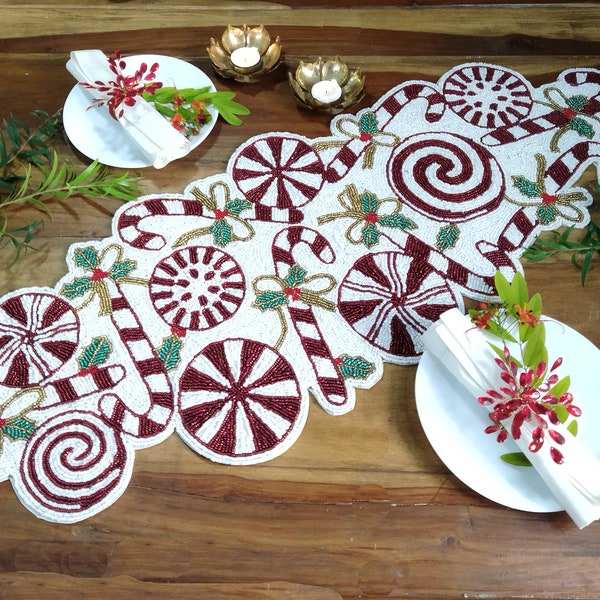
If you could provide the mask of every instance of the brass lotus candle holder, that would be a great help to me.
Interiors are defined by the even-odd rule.
[[[246,83],[258,82],[262,76],[278,66],[282,47],[278,35],[273,43],[270,36],[263,25],[251,28],[244,24],[242,28],[228,25],[218,42],[213,37],[207,51],[210,59],[216,72],[223,77]]]
[[[365,78],[360,72],[360,69],[351,70],[345,62],[337,57],[324,59],[320,56],[313,62],[300,61],[298,66],[294,73],[288,72],[289,82],[294,92],[295,99],[300,106],[308,109],[331,114],[337,114],[361,100],[364,95],[363,91]]]

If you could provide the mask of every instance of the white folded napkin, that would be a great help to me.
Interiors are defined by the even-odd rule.
[[[545,446],[535,453],[528,450],[532,429],[538,424],[531,421],[525,421],[521,429],[521,437],[515,442],[530,461],[545,483],[580,529],[600,518],[600,460],[584,449],[578,439],[560,425],[551,427],[564,435],[566,442],[559,447],[565,461],[560,465],[554,462]],[[468,317],[455,308],[445,312],[423,335],[423,344],[475,398],[486,395],[488,390],[505,386],[500,377],[500,370],[494,359],[496,355],[489,345],[484,332],[476,327]],[[507,430],[511,431],[512,416],[503,423]]]
[[[156,169],[162,168],[172,161],[182,157],[189,153],[191,149],[191,142],[178,131],[144,99],[137,97],[134,106],[120,105],[124,112],[118,121],[128,136],[140,149]],[[93,84],[98,81],[107,82],[115,77],[114,73],[109,68],[107,57],[101,50],[82,50],[71,52],[66,68],[78,81]],[[102,97],[100,92],[90,90],[82,86],[91,97]]]

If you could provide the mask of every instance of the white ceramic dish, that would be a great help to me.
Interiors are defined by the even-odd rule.
[[[73,145],[82,153],[89,158],[110,166],[125,168],[138,168],[152,166],[148,159],[123,131],[121,126],[110,116],[107,107],[89,108],[92,100],[88,92],[81,85],[76,84],[67,97],[63,111],[63,121],[66,134]],[[135,71],[143,61],[150,65],[158,61],[157,81],[162,81],[165,86],[175,86],[182,89],[187,87],[200,88],[208,86],[215,90],[213,83],[201,70],[187,62],[172,57],[159,55],[137,55],[125,58],[127,65],[127,73]],[[207,109],[212,115],[211,121],[200,129],[198,134],[190,138],[192,149],[198,146],[210,133],[217,121],[218,113],[213,106],[208,105]]]
[[[509,465],[500,459],[501,454],[520,451],[511,438],[499,445],[494,434],[484,434],[484,428],[491,423],[486,408],[461,387],[451,373],[430,353],[426,350],[417,369],[415,391],[418,414],[426,435],[434,450],[450,470],[468,486],[483,496],[500,504],[519,510],[534,512],[558,512],[561,507],[533,468]],[[583,413],[578,420],[578,440],[600,457],[600,438],[597,433],[600,423],[600,350],[575,330],[557,321],[546,318],[547,342],[550,363],[560,356],[564,358],[558,375],[570,375],[574,403],[582,408]]]

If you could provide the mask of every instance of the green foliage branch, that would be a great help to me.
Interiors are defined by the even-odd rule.
[[[590,221],[585,230],[583,237],[579,240],[573,239],[573,225],[562,231],[555,230],[550,232],[549,237],[538,237],[530,248],[525,251],[524,258],[531,262],[540,262],[560,254],[571,254],[571,263],[581,271],[581,284],[584,285],[594,257],[600,250],[600,227],[594,223]]]
[[[57,198],[63,200],[75,195],[99,198],[108,196],[127,201],[137,198],[140,194],[135,178],[126,173],[114,173],[97,161],[80,170],[67,159],[62,159],[55,148],[55,142],[63,137],[60,111],[50,115],[44,111],[39,110],[32,112],[38,124],[34,128],[11,113],[2,120],[0,128],[0,248],[12,244],[14,252],[13,265],[19,258],[24,250],[33,249],[32,240],[43,225],[43,218],[33,220],[21,226],[13,225],[16,210],[23,207],[32,207],[41,212],[43,216],[51,217],[50,200]]]

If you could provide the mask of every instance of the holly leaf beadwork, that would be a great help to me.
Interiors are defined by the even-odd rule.
[[[569,108],[577,112],[581,111],[585,107],[588,102],[588,98],[583,95],[578,95],[574,96],[568,97],[566,102]]]
[[[174,334],[163,339],[163,341],[160,347],[156,349],[156,354],[163,364],[166,370],[169,371],[175,368],[179,363],[181,355],[182,342],[180,337]]]
[[[206,235],[212,235],[213,244],[220,247],[224,247],[235,241],[246,241],[254,236],[254,230],[245,219],[241,217],[241,213],[252,208],[252,204],[248,200],[236,198],[231,199],[229,186],[224,182],[218,181],[213,183],[208,191],[203,191],[196,187],[191,188],[191,194],[201,203],[203,216],[214,218],[214,222],[207,226],[203,226],[186,232],[174,241],[173,247],[178,247],[189,244],[193,239]]]
[[[115,262],[110,268],[108,272],[110,278],[114,281],[127,277],[137,266],[135,261],[129,260],[124,260],[126,261]]]
[[[287,296],[282,291],[266,291],[257,295],[254,305],[256,307],[263,311],[268,310],[275,309],[287,304]]]
[[[375,225],[371,223],[367,223],[361,230],[363,244],[368,248],[372,248],[374,246],[378,243],[380,234]]]
[[[213,235],[213,240],[216,245],[223,247],[230,243],[232,239],[232,228],[224,218],[215,220],[214,224],[210,226],[210,230]]]
[[[252,208],[252,204],[248,200],[242,199],[235,199],[230,201],[225,204],[225,209],[229,214],[238,215],[243,211],[248,210]]]
[[[576,117],[571,119],[569,125],[570,129],[582,136],[588,139],[592,139],[594,135],[594,131],[592,127],[585,121],[580,118]]]
[[[375,371],[375,365],[360,356],[341,355],[336,361],[341,374],[346,379],[365,379]]]
[[[555,221],[557,217],[557,212],[553,205],[540,205],[536,211],[536,214],[539,220],[542,225],[547,225]]]
[[[378,124],[376,114],[371,112],[368,112],[360,117],[358,125],[361,134],[373,135],[378,132]]]
[[[1,427],[2,434],[3,434],[14,440],[23,439],[29,439],[33,434],[35,427],[35,423],[25,417],[21,417],[10,421]]]
[[[392,213],[392,214],[380,216],[378,220],[379,224],[386,227],[397,228],[403,230],[411,230],[417,227],[416,223],[409,218],[401,214],[397,213]]]
[[[383,233],[379,228],[386,228],[408,230],[417,228],[416,223],[400,213],[401,207],[400,199],[391,197],[380,199],[374,194],[367,190],[360,193],[354,184],[347,186],[338,196],[338,200],[345,210],[341,212],[322,215],[317,218],[320,225],[339,219],[350,218],[352,222],[346,232],[346,239],[353,244],[361,244],[370,249],[378,243]]]
[[[35,421],[29,418],[28,414],[40,406],[44,398],[44,393],[41,387],[37,387],[24,388],[16,392],[9,398],[0,404],[0,456],[2,455],[4,442],[5,438],[15,441],[28,439],[33,435],[35,428]]]
[[[456,224],[450,224],[445,226],[441,227],[438,233],[436,241],[436,246],[438,250],[442,251],[450,249],[454,247],[458,241],[460,233],[460,231]]]
[[[74,258],[76,265],[86,270],[91,270],[95,269],[98,265],[99,257],[98,259],[98,254],[94,247],[90,246],[77,250],[74,255]]]
[[[543,191],[539,185],[535,182],[531,181],[526,178],[522,176],[514,176],[513,180],[515,187],[525,196],[531,198],[536,198],[540,197]]]
[[[105,363],[112,350],[111,344],[106,337],[102,336],[100,337],[95,337],[92,341],[82,352],[78,360],[78,363],[80,370],[90,369],[99,365]]]
[[[71,282],[64,285],[61,291],[61,293],[70,299],[78,297],[84,296],[92,289],[93,283],[91,277],[77,277]]]
[[[361,210],[364,215],[367,215],[371,213],[376,213],[378,209],[379,202],[376,196],[367,191],[360,195],[361,205]]]
[[[303,283],[306,276],[306,272],[299,264],[295,264],[290,267],[286,280],[287,285],[291,288],[297,287]]]
[[[110,295],[107,285],[108,280],[118,285],[125,283],[143,285],[147,285],[147,280],[130,276],[131,272],[137,268],[136,261],[123,259],[123,248],[117,244],[110,244],[99,252],[92,246],[76,249],[73,256],[73,262],[88,274],[76,277],[71,281],[63,284],[60,293],[70,299],[87,297],[79,308],[80,309],[90,303],[96,296],[99,300],[100,315],[110,314],[112,310]]]

